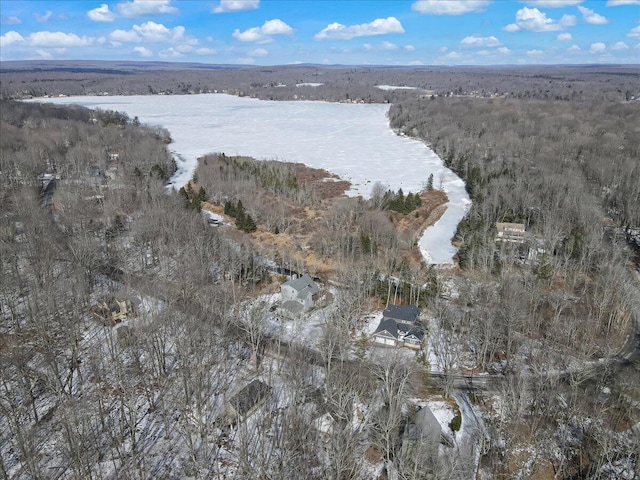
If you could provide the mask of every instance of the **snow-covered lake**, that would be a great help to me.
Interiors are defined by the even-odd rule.
[[[378,181],[395,190],[401,187],[405,193],[422,189],[430,174],[434,174],[434,186],[445,190],[449,198],[448,210],[435,225],[427,229],[419,244],[427,263],[450,264],[457,249],[450,243],[458,223],[471,204],[461,179],[445,166],[437,155],[421,142],[397,135],[390,129],[387,116],[389,106],[381,104],[351,104],[299,101],[266,101],[221,94],[171,96],[92,96],[37,99],[60,104],[79,104],[87,107],[122,111],[146,124],[166,127],[174,140],[170,147],[176,156],[179,170],[170,182],[178,189],[189,180],[200,156],[213,152],[303,163],[312,167],[323,168],[352,182],[352,189],[347,193],[368,197],[374,183]]]

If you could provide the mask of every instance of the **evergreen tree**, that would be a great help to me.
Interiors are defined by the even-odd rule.
[[[361,249],[363,255],[371,254],[372,251],[371,246],[371,240],[369,236],[365,233],[361,233],[360,237]]]
[[[194,196],[196,197],[193,197],[190,203],[191,208],[199,212],[201,212],[202,207],[200,198],[198,196]]]
[[[249,233],[253,232],[257,230],[257,226],[255,222],[252,217],[248,214],[246,214],[244,220],[244,224],[242,229],[246,232]]]
[[[235,217],[235,207],[234,207],[232,202],[228,200],[226,200],[224,204],[224,214],[233,217]]]
[[[206,201],[206,194],[205,189],[201,186],[199,189],[198,195],[198,199],[202,202],[202,201]]]
[[[246,217],[244,210],[237,210],[236,212],[235,219],[235,226],[241,230],[244,230]]]

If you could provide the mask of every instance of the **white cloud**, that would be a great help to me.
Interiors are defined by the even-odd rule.
[[[625,43],[621,41],[620,41],[610,47],[610,50],[619,51],[624,50],[628,50],[629,48],[629,46]]]
[[[590,24],[606,24],[610,22],[603,16],[594,12],[594,11],[585,7],[579,6],[578,8],[582,15],[584,21]]]
[[[600,53],[605,51],[606,47],[605,43],[601,42],[597,42],[591,44],[589,52],[593,54]]]
[[[529,6],[537,7],[550,8],[556,8],[579,5],[585,0],[521,0],[521,2]]]
[[[140,57],[148,58],[153,56],[153,52],[149,49],[145,47],[141,46],[138,46],[133,48],[133,52],[137,53]]]
[[[626,34],[627,37],[632,38],[640,38],[640,25],[634,27],[630,32]]]
[[[254,59],[250,57],[240,57],[235,60],[236,65],[237,64],[250,65],[255,64],[255,59]]]
[[[501,42],[494,36],[483,37],[476,35],[466,37],[460,42],[462,46],[472,48],[493,47],[497,47],[501,45]]]
[[[41,59],[47,59],[45,60],[51,59],[53,58],[52,54],[44,50],[38,49],[35,52],[38,54]]]
[[[274,19],[267,21],[260,27],[254,27],[241,32],[237,28],[233,33],[233,37],[242,42],[248,42],[267,43],[273,40],[272,36],[277,35],[290,34],[294,33],[294,29],[280,19]]]
[[[186,44],[176,45],[175,50],[177,51],[184,54],[193,52],[196,49],[191,45]]]
[[[185,27],[179,26],[170,29],[163,25],[152,21],[148,21],[140,25],[134,25],[133,30],[137,32],[144,40],[152,42],[175,41],[179,41],[184,37]]]
[[[178,9],[170,5],[171,0],[132,0],[134,1],[120,3],[116,6],[121,15],[127,18],[132,18],[151,15],[170,14],[175,14],[180,13]]]
[[[454,51],[452,51],[445,55],[445,58],[454,59],[458,59],[462,57],[463,56],[459,53]]]
[[[560,33],[559,35],[558,33],[557,40],[560,41],[568,41],[572,40],[573,37],[572,37],[571,33]]]
[[[218,6],[212,9],[212,13],[217,13],[234,12],[258,9],[259,7],[260,0],[221,0]]]
[[[384,41],[379,44],[375,45],[368,43],[363,44],[363,49],[366,51],[396,51],[401,49],[407,52],[411,52],[415,51],[415,47],[412,45],[406,45],[402,47],[388,41]]]
[[[608,0],[606,4],[607,7],[611,7],[627,5],[640,5],[640,0]]]
[[[497,52],[503,55],[507,55],[507,54],[511,53],[510,49],[506,47],[501,47],[497,49]]]
[[[474,13],[483,12],[491,2],[488,0],[417,0],[412,5],[412,10],[422,14],[441,15],[460,15],[468,13]]]
[[[421,66],[425,64],[422,61],[418,60],[414,60],[409,63],[410,66]]]
[[[510,32],[521,30],[526,30],[536,32],[543,32],[563,30],[566,27],[575,25],[577,18],[573,15],[564,15],[561,19],[557,21],[547,17],[546,14],[535,8],[522,7],[524,8],[517,10],[515,23],[507,25],[504,29]]]
[[[178,58],[183,56],[184,55],[172,47],[167,49],[166,49],[159,52],[158,55],[163,58]]]
[[[0,36],[0,47],[5,47],[11,45],[15,43],[24,43],[25,39],[16,31],[10,31],[5,34]]]
[[[45,14],[41,14],[37,13],[38,12],[33,13],[34,18],[39,22],[46,22],[50,19],[52,15],[52,11],[47,11]]]
[[[2,15],[1,17],[0,15],[0,23],[4,25],[13,25],[20,24],[23,22],[16,16],[6,16]]]
[[[94,38],[85,36],[80,37],[73,33],[41,31],[39,32],[35,32],[29,35],[28,39],[30,46],[55,47],[72,47],[87,46],[93,43]]]
[[[112,42],[129,42],[136,43],[142,41],[141,37],[133,30],[127,31],[119,29],[112,31],[109,35],[109,37]]]
[[[293,33],[293,29],[286,23],[279,19],[274,19],[265,22],[261,28],[263,34],[268,35],[272,35],[289,34]]]
[[[185,26],[177,26],[173,28],[168,28],[162,24],[151,21],[148,21],[139,25],[133,25],[132,30],[124,30],[118,29],[111,32],[109,37],[112,41],[119,42],[128,42],[132,43],[147,42],[155,43],[166,42],[180,42],[186,44],[194,44],[198,41],[191,37],[185,37]]]
[[[209,48],[198,48],[200,49],[196,49],[195,53],[198,55],[214,55],[218,53],[217,50]]]
[[[368,23],[347,26],[336,22],[330,24],[313,37],[317,40],[333,39],[334,40],[349,40],[357,37],[372,36],[396,33],[404,33],[405,31],[398,19],[394,17],[389,17],[385,19],[380,18]]]
[[[268,55],[269,51],[263,48],[257,48],[249,52],[249,55],[252,56],[263,56]]]
[[[532,49],[534,50],[529,50],[525,53],[529,56],[532,57],[539,57],[545,54],[544,53],[542,50],[536,49]]]
[[[399,49],[399,47],[395,44],[391,42],[385,41],[383,41],[380,46],[381,50],[390,51],[394,51]]]
[[[244,42],[255,42],[266,43],[272,41],[272,39],[265,36],[261,33],[260,27],[254,27],[240,33],[239,29],[235,29],[232,36],[238,40]]]
[[[577,45],[575,44],[573,45],[567,49],[567,52],[572,53],[576,53],[581,51],[580,47]]]
[[[109,6],[106,4],[102,4],[101,6],[91,10],[87,12],[87,16],[92,20],[98,22],[113,22],[117,16],[109,10]]]

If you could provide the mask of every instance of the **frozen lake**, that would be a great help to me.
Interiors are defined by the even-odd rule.
[[[347,193],[368,197],[374,183],[378,181],[394,190],[401,187],[405,193],[420,191],[432,173],[435,187],[444,189],[449,198],[448,210],[433,227],[428,228],[419,244],[427,263],[450,264],[457,249],[450,243],[458,223],[471,204],[461,179],[446,167],[436,154],[421,142],[397,135],[390,129],[387,116],[389,105],[291,101],[265,101],[220,94],[170,96],[91,96],[42,99],[37,100],[61,104],[79,104],[87,107],[122,111],[146,124],[163,126],[169,130],[173,140],[170,149],[175,154],[179,169],[170,182],[178,189],[189,180],[200,156],[214,152],[301,163],[330,171],[351,182],[353,188]]]

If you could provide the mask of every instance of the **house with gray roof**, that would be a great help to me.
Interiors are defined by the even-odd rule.
[[[413,305],[388,305],[386,309],[383,312],[383,318],[396,320],[397,322],[401,322],[411,324],[415,323],[417,321],[419,314],[419,310],[417,306]]]
[[[320,289],[307,273],[297,278],[288,281],[281,285],[281,293],[282,307],[288,309],[291,313],[298,314],[310,310],[315,304],[319,297]]]
[[[421,349],[425,334],[423,325],[419,322],[419,309],[414,305],[389,305],[383,312],[383,317],[373,335],[373,342],[379,345],[386,346],[404,347],[415,349]]]
[[[401,450],[403,455],[413,455],[418,454],[423,455],[427,455],[432,458],[437,458],[439,445],[443,439],[443,435],[440,424],[428,406],[423,406],[416,413],[413,422],[409,422],[405,427],[402,437],[402,445]]]
[[[261,406],[265,404],[271,393],[271,387],[262,381],[255,379],[247,385],[231,398],[225,408],[227,419],[230,424],[234,424],[240,421],[244,421],[250,416]]]

